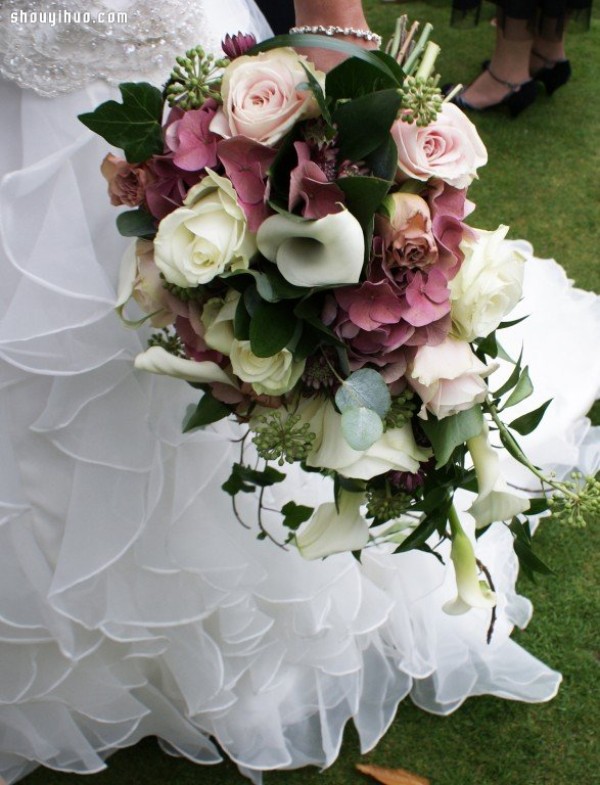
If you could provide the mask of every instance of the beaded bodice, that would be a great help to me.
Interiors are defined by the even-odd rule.
[[[124,81],[134,81],[142,74],[149,80],[165,81],[175,57],[200,42],[207,50],[220,51],[219,38],[207,20],[207,0],[3,0],[0,4],[0,74],[41,95],[50,97],[76,90],[98,79],[114,84]]]

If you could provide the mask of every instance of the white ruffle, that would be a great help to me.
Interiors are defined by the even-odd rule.
[[[226,424],[194,434],[181,434],[181,419],[195,392],[184,384],[134,371],[131,360],[143,346],[144,334],[126,331],[113,314],[118,265],[123,248],[97,167],[106,151],[74,118],[108,97],[109,89],[97,84],[50,102],[0,82],[0,98],[7,121],[0,130],[0,142],[23,138],[22,148],[0,143],[0,210],[2,287],[0,291],[0,612],[0,774],[12,784],[38,764],[81,774],[101,770],[108,754],[153,733],[167,749],[199,763],[215,763],[221,756],[213,740],[256,782],[264,770],[333,763],[338,753],[345,723],[354,721],[364,751],[375,745],[393,719],[398,703],[408,695],[426,710],[447,715],[471,695],[490,694],[526,701],[545,701],[555,694],[561,676],[519,648],[509,637],[514,625],[526,626],[532,610],[529,602],[515,593],[517,566],[506,527],[493,525],[478,542],[478,554],[493,575],[500,601],[493,643],[484,642],[490,616],[475,609],[463,617],[445,616],[440,607],[454,595],[453,572],[422,552],[394,555],[383,549],[367,551],[361,566],[348,554],[313,563],[257,539],[234,519],[227,497],[218,489],[236,453],[235,428]],[[554,412],[530,443],[557,464],[599,467],[598,438],[582,417],[598,391],[598,368],[590,372],[600,324],[598,298],[572,289],[554,261],[528,261],[524,309],[531,303],[536,315],[512,331],[513,352],[523,338],[541,398],[555,396]],[[295,474],[275,498],[326,499],[331,491],[322,478]],[[255,500],[244,499],[242,517],[253,521]]]

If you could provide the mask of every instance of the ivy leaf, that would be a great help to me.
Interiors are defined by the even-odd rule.
[[[152,156],[163,152],[163,143],[161,122],[163,105],[162,91],[147,83],[124,83],[118,86],[122,97],[122,103],[112,100],[103,103],[92,112],[79,115],[79,120],[91,130],[101,136],[110,144],[123,150],[128,162],[133,163],[143,162]]]
[[[367,450],[370,447],[380,438],[383,433],[383,423],[380,416],[376,412],[371,409],[363,407],[345,409],[341,418],[342,433],[346,441],[354,450],[361,451]]]
[[[340,386],[335,397],[335,401],[341,413],[361,407],[375,411],[380,418],[385,417],[391,405],[391,397],[388,387],[380,373],[372,369],[363,368],[351,374]]]
[[[117,216],[116,223],[118,231],[122,236],[129,237],[153,237],[156,232],[156,226],[154,218],[145,210],[141,208],[139,209],[122,212]]]
[[[553,400],[549,399],[539,407],[533,411],[519,417],[510,423],[508,426],[522,435],[526,435],[534,431],[541,421],[544,415],[546,410]]]
[[[234,462],[230,476],[225,483],[222,484],[222,489],[231,496],[235,496],[238,492],[250,493],[254,492],[257,487],[267,487],[283,481],[286,477],[285,473],[282,473],[269,466],[262,471]]]
[[[184,423],[183,432],[186,433],[196,429],[218,421],[226,417],[231,413],[229,408],[225,404],[218,400],[209,392],[205,392],[195,409]]]
[[[463,444],[469,439],[476,436],[481,432],[483,425],[483,413],[481,407],[477,405],[470,409],[439,420],[429,413],[428,419],[419,422],[422,428],[432,445],[437,462],[437,468],[444,466],[450,458],[455,448]]]
[[[284,516],[283,523],[284,526],[294,531],[298,529],[300,525],[310,518],[314,512],[314,508],[303,505],[299,505],[293,501],[289,501],[282,507],[281,511]]]

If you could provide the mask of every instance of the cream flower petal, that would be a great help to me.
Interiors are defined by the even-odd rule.
[[[136,356],[134,364],[137,369],[154,373],[173,377],[197,383],[208,383],[217,382],[229,385],[237,389],[238,385],[214,362],[199,362],[175,356],[158,346],[154,346]]]
[[[310,519],[301,526],[295,537],[295,543],[302,557],[309,560],[321,558],[336,553],[347,552],[362,549],[367,544],[369,536],[369,527],[367,522],[360,513],[360,508],[364,501],[364,495],[360,493],[352,493],[341,491],[339,501],[339,510],[333,502],[321,504]]]

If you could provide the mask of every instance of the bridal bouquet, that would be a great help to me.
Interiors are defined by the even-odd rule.
[[[222,60],[197,48],[181,56],[164,91],[147,84],[121,84],[122,104],[111,100],[80,119],[125,153],[125,160],[109,154],[101,165],[113,204],[135,208],[119,214],[116,224],[123,235],[137,237],[122,264],[118,309],[125,322],[137,326],[148,321],[156,328],[147,350],[135,359],[138,368],[183,379],[203,392],[185,427],[192,430],[232,415],[249,429],[240,456],[223,488],[234,497],[284,481],[286,462],[333,478],[333,499],[315,508],[289,501],[280,510],[289,538],[308,559],[343,551],[358,552],[372,542],[392,541],[399,552],[414,548],[433,552],[435,540],[451,539],[459,593],[448,612],[495,606],[493,584],[462,527],[452,501],[459,487],[478,493],[469,511],[480,533],[494,521],[504,521],[513,531],[515,549],[527,571],[547,569],[532,552],[526,514],[538,514],[554,504],[555,512],[578,523],[598,498],[574,482],[560,483],[544,476],[527,460],[515,437],[535,429],[550,402],[505,424],[501,416],[533,392],[528,372],[519,358],[505,383],[492,390],[488,380],[504,353],[495,335],[512,324],[503,320],[520,298],[525,257],[505,240],[507,226],[492,232],[473,229],[465,221],[473,208],[466,191],[488,156],[474,126],[456,106],[442,99],[433,67],[439,48],[429,40],[430,25],[418,37],[402,20],[386,52],[367,51],[323,36],[282,36],[257,45],[250,36],[227,37]],[[560,494],[530,499],[510,489],[500,472],[499,444]],[[291,46],[326,46],[351,56],[325,76]],[[143,311],[141,318],[131,318],[131,299]],[[260,537],[272,536],[263,525],[259,510]],[[243,448],[252,440],[251,461]]]

